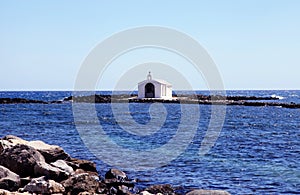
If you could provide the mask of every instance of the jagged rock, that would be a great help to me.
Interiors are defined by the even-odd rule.
[[[70,158],[67,162],[67,164],[73,168],[74,170],[79,169],[81,169],[85,171],[92,172],[97,172],[96,165],[95,163],[87,160],[83,160],[74,158]]]
[[[4,145],[5,143],[7,147],[11,147],[15,145],[20,144],[27,145],[28,141],[22,139],[16,136],[12,135],[9,135],[5,136],[0,140],[5,142],[3,142]]]
[[[5,167],[1,166],[0,167],[0,188],[3,189],[13,191],[17,190],[20,187],[21,183],[19,175],[16,174]]]
[[[117,169],[110,169],[107,173],[106,171],[105,178],[106,179],[117,179],[117,181],[121,182],[127,180],[127,176],[124,172]]]
[[[6,167],[17,174],[22,177],[33,176],[34,176],[34,168],[37,162],[44,162],[45,160],[43,156],[35,149],[31,147],[30,146],[17,144],[18,145],[13,146],[2,151],[2,153],[0,156],[0,165],[2,165]]]
[[[61,147],[54,145],[50,145],[45,143],[41,141],[27,141],[15,136],[11,135],[6,135],[8,136],[3,137],[0,141],[1,146],[0,147],[0,153],[2,149],[1,148],[9,148],[14,146],[18,144],[26,145],[32,147],[40,152],[44,157],[46,162],[49,163],[53,162],[60,159],[65,160],[65,159],[69,159],[70,157]]]
[[[12,144],[6,140],[0,140],[0,153],[1,153],[6,149],[12,146]]]
[[[4,149],[7,149],[12,147],[18,144],[28,145],[27,144],[28,142],[18,137],[12,135],[8,135],[4,137],[0,140],[0,152],[2,153]]]
[[[22,103],[20,104],[27,103],[32,103],[43,104],[47,104],[47,102],[42,101],[38,100],[34,100],[21,98],[0,98],[0,104],[17,104]]]
[[[117,191],[116,187],[112,186],[111,188],[110,186],[109,193],[109,194],[114,195],[116,195],[118,193],[118,189]]]
[[[26,192],[22,193],[16,192],[12,192],[2,189],[0,189],[0,195],[33,195],[30,193]]]
[[[58,160],[65,160],[70,158],[69,154],[68,154],[60,147],[56,145],[50,145],[45,143],[41,141],[31,141],[27,144],[30,146],[38,150],[44,157],[46,162],[49,163],[54,162]]]
[[[16,136],[12,135],[7,135],[3,137],[2,140],[5,140],[9,142],[13,145],[22,144],[27,145],[28,141],[25,140]]]
[[[66,180],[60,183],[65,187],[66,193],[72,195],[76,195],[82,192],[96,193],[98,192],[99,184],[99,177],[92,176],[87,173],[84,173],[80,174],[75,174],[70,177]]]
[[[122,186],[118,186],[118,194],[130,194],[130,192],[128,186],[124,185],[120,185]]]
[[[194,190],[190,192],[189,192],[185,195],[229,195],[231,194],[227,192],[222,190],[204,190],[200,189],[202,190]]]
[[[142,191],[142,193],[141,191],[139,195],[164,195],[161,193],[154,194],[147,192],[149,191]]]
[[[94,193],[86,192],[81,192],[77,195],[96,195]]]
[[[121,181],[115,178],[111,179],[105,179],[103,182],[107,185],[105,186],[111,187],[111,186],[119,188],[117,187],[121,186],[125,186],[131,188],[135,187],[134,186],[134,182],[128,181]]]
[[[110,169],[105,175],[105,179],[106,180],[102,181],[106,186],[107,189],[110,194],[133,194],[129,191],[132,191],[134,187],[134,182],[129,180],[128,179],[127,175],[124,172],[117,169]]]
[[[147,191],[142,191],[142,193],[141,191],[139,195],[155,195],[151,193],[150,193]]]
[[[24,187],[24,191],[27,191],[32,193],[45,194],[62,193],[66,192],[65,191],[64,187],[59,183],[58,183],[53,180],[45,180],[45,179],[44,175],[43,177],[32,179],[32,181]]]
[[[54,167],[45,162],[37,162],[37,163],[34,168],[34,175],[39,176],[47,176],[48,178],[53,179],[57,181],[61,181],[67,178],[69,174],[69,173],[66,172],[56,167]]]
[[[169,195],[173,194],[171,195],[175,194],[175,190],[173,189],[171,185],[167,184],[162,184],[164,185],[154,185],[146,188],[145,191],[148,191],[149,193],[156,194],[161,193],[165,195]]]
[[[64,160],[58,160],[52,163],[50,163],[51,165],[64,171],[69,174],[75,173],[74,172],[74,171],[72,167],[67,164]]]
[[[99,182],[98,192],[101,194],[107,194],[109,189],[108,189],[106,184],[102,182]]]
[[[91,176],[95,177],[99,177],[99,174],[96,172],[84,171],[86,170],[81,169],[77,169],[73,174],[77,175],[78,174],[86,173],[90,175]]]

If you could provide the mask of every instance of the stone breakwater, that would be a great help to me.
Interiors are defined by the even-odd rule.
[[[56,104],[72,102],[85,103],[152,103],[156,102],[167,103],[172,103],[195,104],[219,105],[240,106],[271,106],[287,108],[300,108],[300,104],[297,104],[293,102],[288,103],[278,102],[275,101],[280,99],[277,97],[267,97],[245,96],[222,96],[214,95],[216,96],[204,95],[177,95],[173,97],[173,99],[168,100],[151,98],[139,99],[134,95],[99,95],[95,95],[83,96],[71,96],[67,97],[62,100],[48,102],[44,101],[28,99],[16,98],[0,98],[0,104],[22,104],[26,103],[31,104]]]
[[[132,195],[136,194],[145,195],[159,194],[164,195],[168,195],[183,194],[176,192],[176,188],[168,184],[156,185],[150,186],[144,189],[138,189],[134,186],[138,180],[129,179],[123,171],[116,169],[109,169],[104,176],[98,174],[95,163],[90,161],[73,158],[60,147],[55,145],[50,145],[40,141],[27,141],[15,136],[8,135],[0,139],[0,195],[19,195],[40,194],[75,195],[79,194],[84,195],[99,194],[122,195]],[[220,190],[208,190],[198,189],[185,193],[188,195],[202,195],[206,194],[219,195],[228,195],[228,192]]]

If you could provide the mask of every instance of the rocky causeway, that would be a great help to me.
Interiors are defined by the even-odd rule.
[[[73,102],[84,103],[150,103],[159,102],[163,103],[200,104],[216,105],[243,106],[273,106],[287,108],[300,108],[300,104],[297,104],[293,102],[288,103],[278,102],[275,101],[280,99],[276,97],[267,97],[245,96],[236,96],[204,95],[176,95],[171,99],[162,99],[150,98],[138,99],[136,95],[129,95],[125,94],[117,95],[97,95],[79,96],[71,96],[67,97],[62,100],[53,101],[49,102],[37,100],[30,99],[16,98],[0,98],[0,104],[23,104],[27,103],[34,104],[56,104]]]
[[[87,160],[73,158],[60,147],[55,145],[50,145],[41,141],[28,141],[12,135],[8,135],[0,139],[0,195],[16,195],[45,194],[68,195],[75,195],[79,194],[84,195],[100,194],[121,195],[132,195],[136,194],[143,195],[150,195],[154,194],[165,195],[185,194],[190,195],[226,195],[230,193],[220,190],[190,189],[183,193],[177,192],[176,188],[169,184],[154,185],[146,187],[145,189],[138,189],[134,186],[140,180],[128,178],[125,172],[113,168],[107,171],[104,176],[99,175],[94,162]]]

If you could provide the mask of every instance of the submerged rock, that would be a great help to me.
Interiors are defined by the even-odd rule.
[[[7,167],[0,166],[0,189],[3,189],[13,191],[17,190],[20,187],[21,183],[20,176],[15,173],[6,168]]]

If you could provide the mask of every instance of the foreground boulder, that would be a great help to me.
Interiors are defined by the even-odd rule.
[[[49,164],[45,162],[37,162],[37,163],[34,167],[34,175],[37,176],[47,176],[47,178],[53,179],[57,181],[61,181],[68,178],[66,177],[70,174],[64,171],[59,168],[52,166]]]
[[[54,162],[61,159],[64,160],[65,160],[70,158],[69,154],[66,153],[61,147],[54,145],[50,145],[45,143],[41,141],[31,141],[27,144],[30,146],[38,150],[44,157],[46,162],[49,163]]]
[[[185,195],[229,195],[231,194],[227,192],[222,190],[204,190],[200,189],[202,190],[194,190],[190,192],[189,192]]]
[[[63,160],[58,160],[50,164],[52,165],[52,166],[60,169],[67,173],[69,175],[73,173],[74,173],[74,169],[70,166]]]
[[[57,161],[55,160],[64,159],[62,160],[71,158],[70,157],[61,147],[54,145],[50,145],[45,143],[41,141],[27,141],[15,136],[11,135],[6,135],[8,136],[3,137],[0,141],[2,147],[0,147],[0,152],[5,149],[9,148],[18,144],[26,145],[31,147],[39,151],[44,157],[46,162],[49,163]]]
[[[11,147],[3,150],[0,156],[0,165],[7,167],[10,170],[22,177],[33,176],[34,176],[34,168],[38,161],[39,162],[44,162],[45,160],[43,156],[35,149],[31,147],[30,146],[17,144],[17,145]]]
[[[1,166],[0,167],[0,189],[6,189],[4,190],[14,191],[16,190],[20,187],[21,183],[19,175],[16,174],[5,167]]]
[[[65,188],[59,183],[58,183],[53,180],[46,180],[44,176],[43,177],[32,179],[31,182],[26,185],[23,190],[31,193],[44,194],[65,193]]]
[[[83,173],[79,174],[75,174],[70,177],[66,180],[62,182],[62,184],[64,187],[68,195],[76,195],[82,192],[99,193],[99,185],[100,187],[99,181],[99,177],[94,176],[90,175],[87,173]]]

